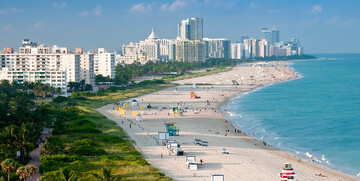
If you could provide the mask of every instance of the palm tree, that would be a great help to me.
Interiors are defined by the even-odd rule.
[[[32,124],[28,123],[22,123],[20,128],[19,139],[19,145],[21,153],[21,157],[23,162],[25,161],[26,155],[27,151],[26,153],[28,147],[33,145],[32,143],[33,137],[34,139],[34,134],[32,130],[33,126]]]
[[[40,179],[40,181],[76,181],[79,179],[73,170],[69,171],[69,170],[65,168],[61,168],[60,170],[56,172],[52,172],[51,174],[43,176]]]
[[[27,169],[23,166],[21,167],[19,167],[16,172],[17,175],[19,175],[19,179],[22,180],[26,181],[24,180],[26,180],[27,173]]]
[[[10,181],[10,173],[14,171],[15,170],[17,166],[14,160],[12,159],[8,159],[4,160],[1,164],[1,165],[3,172],[8,174],[8,181]]]
[[[29,179],[32,181],[34,176],[36,175],[36,173],[37,167],[34,165],[31,164],[25,167],[27,171],[27,176],[31,178]]]
[[[107,168],[102,168],[100,173],[98,174],[92,174],[96,179],[98,181],[120,181],[121,179],[121,178],[117,176],[111,175],[111,169]]]

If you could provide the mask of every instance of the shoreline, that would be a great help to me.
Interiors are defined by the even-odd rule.
[[[227,72],[184,80],[176,81],[183,84],[178,86],[138,97],[137,100],[146,99],[142,103],[149,102],[163,106],[183,101],[186,106],[200,108],[200,112],[192,115],[190,111],[185,113],[183,117],[169,117],[156,110],[150,111],[145,115],[142,115],[145,121],[141,122],[132,121],[133,125],[143,128],[138,130],[132,129],[127,126],[128,122],[125,125],[119,122],[127,119],[134,120],[134,116],[128,115],[120,117],[116,116],[116,112],[112,112],[112,105],[108,105],[98,109],[99,112],[118,123],[131,138],[135,141],[136,145],[145,157],[149,163],[159,168],[166,174],[176,180],[199,180],[199,178],[206,180],[210,180],[210,173],[223,173],[227,179],[237,179],[246,180],[253,179],[258,180],[266,178],[269,180],[279,179],[277,174],[280,173],[283,163],[290,161],[292,163],[296,173],[303,180],[317,180],[322,179],[339,180],[356,180],[357,178],[318,164],[313,164],[290,153],[279,149],[273,146],[265,146],[258,140],[250,135],[238,134],[233,131],[236,127],[232,121],[223,121],[225,120],[231,120],[221,111],[221,107],[231,99],[238,95],[274,84],[301,78],[301,74],[297,74],[289,66],[289,62],[274,63],[270,67],[265,67],[269,72],[281,77],[281,71],[289,71],[286,75],[287,79],[274,80],[260,77],[257,79],[247,81],[255,84],[247,84],[235,86],[228,83],[215,84],[203,86],[199,86],[194,90],[206,99],[211,100],[211,106],[201,112],[204,104],[201,100],[188,100],[187,96],[191,86],[184,84],[189,81],[200,83],[205,80],[215,82],[221,80],[224,76],[227,78],[236,73],[234,77],[239,78],[237,72],[241,72],[245,75],[249,75],[249,71],[257,70],[253,65],[261,65],[257,63],[251,63],[245,67],[238,66]],[[169,156],[165,156],[167,151],[162,146],[158,146],[156,142],[157,132],[164,129],[162,125],[164,120],[171,122],[175,122],[180,128],[180,136],[172,138],[178,140],[181,144],[186,155],[194,155],[204,159],[209,167],[203,168],[193,172],[186,169],[184,165],[184,157]],[[211,143],[207,148],[195,146],[191,146],[194,138],[198,138],[205,139]],[[223,147],[228,148],[231,154],[227,155],[219,154],[218,148]],[[255,169],[261,169],[264,173],[256,175],[251,172]],[[315,173],[321,173],[328,176],[323,178],[314,176]],[[235,162],[229,165],[229,159],[225,156],[230,156]],[[164,158],[159,157],[160,153],[164,154]],[[224,132],[225,129],[232,131]],[[153,141],[154,139],[156,143],[149,143]],[[192,174],[196,172],[196,177]],[[278,69],[276,66],[283,67]],[[239,169],[243,171],[234,171]],[[214,130],[218,130],[216,134]],[[220,161],[217,157],[221,157]]]

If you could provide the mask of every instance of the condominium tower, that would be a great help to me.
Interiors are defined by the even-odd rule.
[[[183,40],[202,40],[203,38],[203,19],[201,18],[187,18],[186,20],[182,20],[178,25],[178,38],[176,39]]]

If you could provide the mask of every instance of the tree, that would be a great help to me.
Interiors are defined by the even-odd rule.
[[[58,154],[62,152],[65,147],[62,140],[59,136],[50,136],[46,141],[44,145],[41,146],[41,149],[39,153],[42,155],[49,155]]]
[[[118,176],[111,175],[111,170],[108,168],[104,168],[104,167],[100,170],[102,171],[98,174],[92,174],[96,179],[98,181],[119,181],[122,179]]]
[[[92,91],[93,89],[92,90],[92,85],[90,84],[86,84],[85,89],[83,90],[88,91]]]
[[[28,147],[33,145],[33,141],[35,136],[34,133],[33,127],[33,123],[22,123],[20,129],[18,141],[19,143],[19,149],[20,147],[22,161],[24,162],[26,157],[27,149]]]
[[[80,81],[80,89],[83,90],[85,89],[86,81],[84,79]]]
[[[70,171],[66,168],[61,168],[59,171],[53,172],[51,174],[43,176],[40,179],[40,181],[77,181],[78,179],[78,177],[73,170]]]
[[[8,181],[10,181],[10,173],[14,171],[16,169],[17,165],[13,159],[8,159],[4,160],[1,164],[1,165],[3,172],[8,174]]]
[[[16,172],[17,175],[19,175],[19,179],[22,180],[24,180],[25,181],[27,176],[27,171],[25,167],[23,166],[21,167],[19,167]]]
[[[68,82],[68,86],[70,91],[72,90],[74,86],[74,82]]]
[[[27,172],[26,172],[28,177],[30,177],[30,181],[32,181],[34,176],[36,175],[36,173],[37,167],[34,165],[31,164],[25,167]]]

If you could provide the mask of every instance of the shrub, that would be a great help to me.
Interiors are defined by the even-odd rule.
[[[64,96],[59,96],[52,99],[54,100],[51,100],[55,103],[59,103],[64,102],[68,100],[68,98]]]
[[[86,156],[99,156],[107,154],[105,150],[102,148],[97,148],[93,146],[85,145],[87,146],[81,146],[73,147],[71,150],[74,154]]]
[[[40,158],[41,162],[41,164],[39,168],[40,173],[52,171],[58,170],[60,168],[70,164],[70,163],[78,160],[82,160],[79,157],[66,155],[64,154],[58,154],[56,155],[46,155]]]
[[[93,140],[89,139],[79,139],[81,140],[76,140],[73,144],[77,146],[97,146],[97,145]]]
[[[137,161],[136,159],[136,163],[143,166],[148,165],[149,165],[146,161],[142,159],[138,159]]]
[[[124,159],[124,160],[129,161],[136,161],[137,159],[135,156],[131,155],[130,156],[126,156]]]

